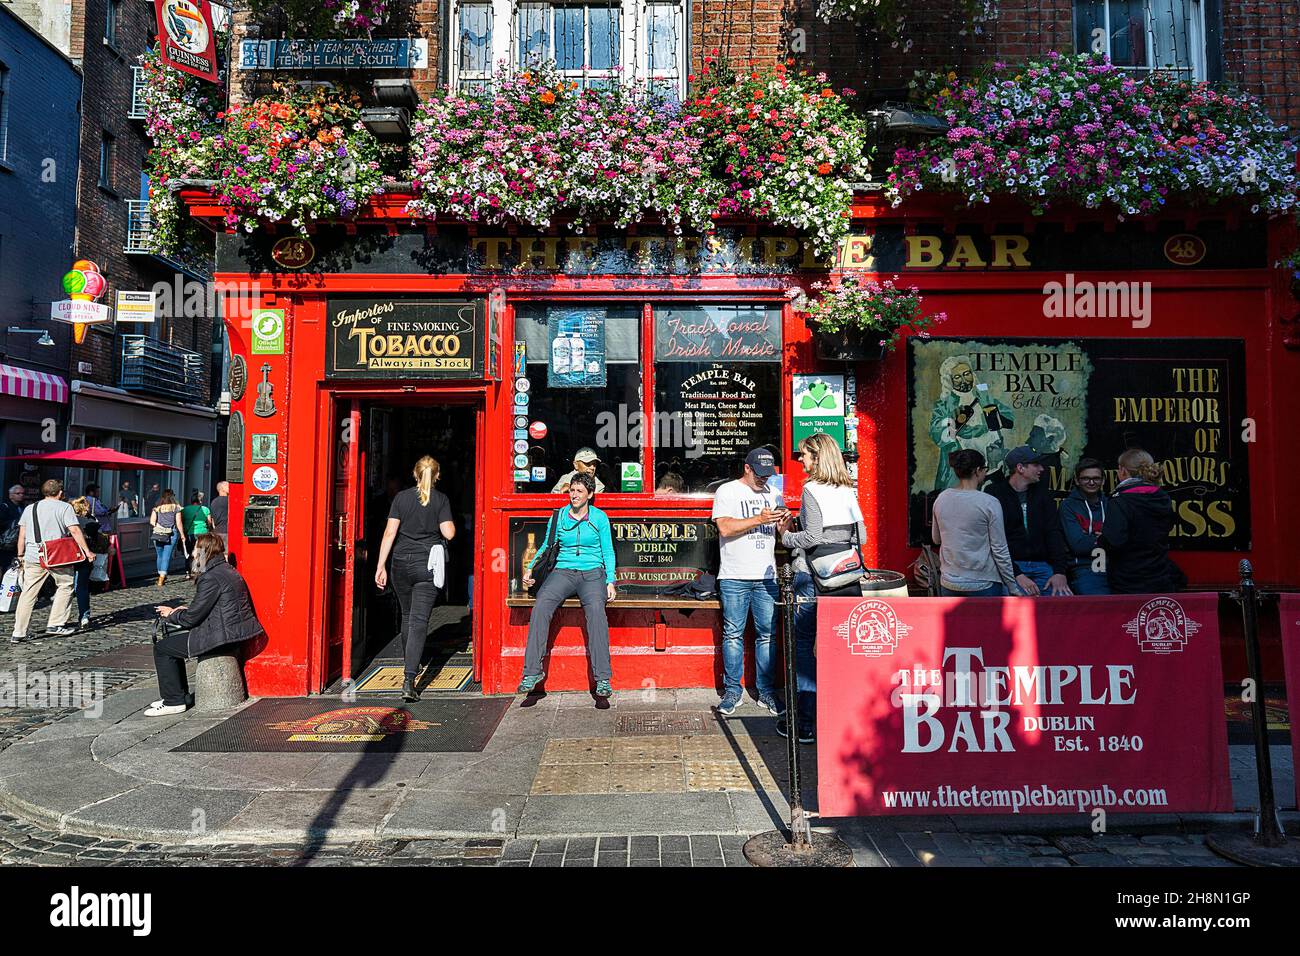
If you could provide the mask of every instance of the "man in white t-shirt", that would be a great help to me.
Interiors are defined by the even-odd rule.
[[[723,715],[731,715],[743,700],[744,636],[747,621],[752,611],[756,635],[754,652],[758,703],[774,714],[783,713],[772,686],[772,633],[778,590],[774,557],[776,523],[787,513],[780,493],[768,486],[767,479],[776,473],[775,458],[770,450],[758,447],[747,454],[743,476],[717,488],[711,517],[719,528],[721,557],[718,584],[723,617],[722,647],[724,670],[724,693],[716,709]]]
[[[19,523],[18,547],[22,562],[22,590],[16,610],[14,628],[10,643],[18,643],[26,639],[32,613],[41,589],[48,577],[53,577],[57,586],[45,633],[49,636],[66,636],[76,632],[76,628],[68,625],[72,605],[75,565],[66,565],[47,569],[40,564],[40,550],[37,532],[42,543],[69,536],[75,540],[87,561],[93,561],[94,556],[88,547],[75,512],[69,503],[62,500],[62,482],[51,478],[42,485],[43,498],[24,510]]]

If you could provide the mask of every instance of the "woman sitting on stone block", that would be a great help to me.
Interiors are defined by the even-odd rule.
[[[197,577],[195,595],[191,605],[178,607],[156,606],[155,610],[173,628],[183,629],[154,643],[155,664],[161,697],[144,712],[149,716],[162,716],[184,712],[192,703],[185,672],[185,659],[212,652],[218,648],[258,636],[264,632],[256,617],[246,583],[235,569],[226,562],[224,545],[220,535],[209,533],[199,536],[193,545],[193,569]]]

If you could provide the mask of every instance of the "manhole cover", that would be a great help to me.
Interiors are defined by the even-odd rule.
[[[719,732],[716,720],[711,712],[673,711],[669,712],[635,712],[618,715],[616,722],[616,734],[627,736],[658,735],[684,735],[715,734]]]

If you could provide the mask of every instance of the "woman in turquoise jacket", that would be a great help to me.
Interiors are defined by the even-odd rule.
[[[591,475],[579,473],[571,481],[569,488],[570,507],[558,509],[552,514],[543,541],[549,542],[555,524],[555,544],[544,546],[524,571],[523,582],[527,588],[533,585],[532,568],[549,547],[559,548],[555,566],[540,586],[531,618],[523,674],[517,693],[530,693],[544,680],[543,661],[547,648],[551,619],[563,601],[575,595],[579,597],[585,614],[589,656],[596,683],[595,692],[600,697],[610,697],[612,673],[610,658],[606,604],[616,597],[615,559],[609,519],[604,512],[589,504],[595,493],[595,480]]]

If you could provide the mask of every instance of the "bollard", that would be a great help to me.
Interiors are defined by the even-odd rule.
[[[1278,817],[1272,780],[1271,757],[1268,743],[1261,656],[1258,635],[1258,606],[1259,598],[1250,561],[1243,559],[1239,565],[1240,584],[1236,596],[1241,603],[1246,654],[1249,674],[1256,692],[1256,697],[1251,709],[1256,762],[1260,812],[1257,828],[1257,840],[1263,847],[1280,847],[1286,842]]]
[[[795,619],[798,600],[793,591],[793,569],[787,564],[778,569],[782,609],[787,741],[789,804],[789,833],[773,830],[754,836],[744,845],[743,853],[752,865],[766,867],[795,867],[814,866],[847,867],[853,865],[852,851],[843,841],[831,835],[813,833],[802,803],[800,761],[797,727],[797,669],[795,642]]]
[[[1243,559],[1239,565],[1240,584],[1230,596],[1241,605],[1244,636],[1249,675],[1257,694],[1251,708],[1259,800],[1259,811],[1253,836],[1236,832],[1211,834],[1206,841],[1207,847],[1224,857],[1245,865],[1260,866],[1300,866],[1300,845],[1288,840],[1278,818],[1272,780],[1271,761],[1267,733],[1262,668],[1258,632],[1258,606],[1260,598],[1254,581],[1252,563]]]

